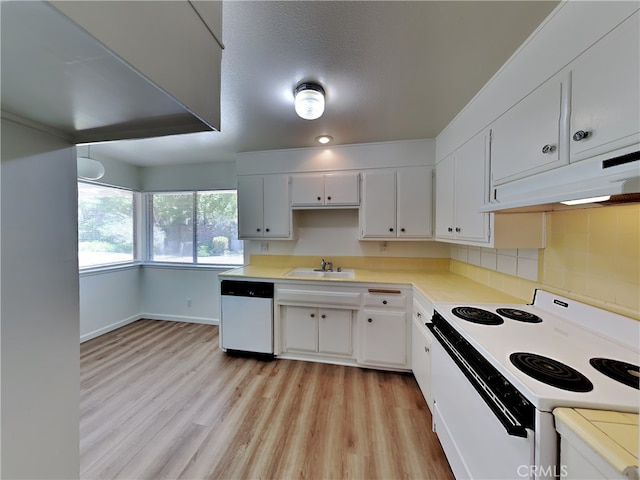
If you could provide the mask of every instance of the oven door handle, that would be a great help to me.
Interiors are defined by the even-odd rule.
[[[515,416],[500,402],[496,396],[479,376],[455,350],[450,343],[442,334],[435,325],[431,324],[426,325],[450,357],[476,390],[503,426],[509,435],[518,437],[527,438],[528,436],[527,428],[517,420]]]

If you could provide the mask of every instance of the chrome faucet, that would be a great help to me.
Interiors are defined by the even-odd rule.
[[[332,262],[327,262],[323,259],[322,258],[321,265],[321,270],[324,271],[333,271],[333,266]]]

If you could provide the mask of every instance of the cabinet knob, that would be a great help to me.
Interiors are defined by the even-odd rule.
[[[318,201],[321,201],[321,197],[319,195],[317,198]]]
[[[268,232],[271,230],[268,228],[266,228],[265,231]]]
[[[394,230],[395,229],[391,227],[390,229],[389,227],[389,232],[393,232]]]
[[[456,227],[455,230],[458,234],[459,233],[461,232],[461,228],[460,227]]]
[[[325,319],[323,318],[326,318],[326,315],[324,314],[322,314],[321,317],[321,318]]]
[[[310,316],[311,318],[315,318],[315,314],[311,313]]]
[[[259,232],[262,230],[259,228],[257,228],[256,231]]]
[[[421,312],[417,312],[417,317],[419,318],[423,317],[422,316]]]
[[[328,200],[330,201],[332,197],[330,196],[328,196],[327,199]]]
[[[384,306],[385,305],[388,303],[387,300],[383,300],[382,302]]]
[[[553,153],[556,149],[556,146],[554,145],[547,144],[542,147],[542,153],[545,154]]]
[[[405,228],[401,228],[401,232],[405,232]]]
[[[429,353],[429,348],[426,346],[424,347],[425,353]]]
[[[580,141],[590,136],[591,133],[587,131],[579,130],[574,133],[573,137],[572,137],[574,141]]]
[[[448,227],[447,230],[449,233],[453,232],[453,228],[452,227]]]
[[[372,321],[372,318],[368,318],[368,322],[371,323],[372,323],[373,319]]]

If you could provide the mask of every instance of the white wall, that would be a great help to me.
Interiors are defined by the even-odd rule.
[[[142,310],[141,316],[145,318],[215,324],[219,322],[219,292],[218,273],[228,269],[199,268],[191,266],[177,267],[173,266],[169,267],[145,265],[141,272]],[[189,307],[188,299],[192,300]]]
[[[2,478],[77,478],[79,474],[79,344],[76,153],[74,147],[55,137],[3,120],[2,125],[1,196],[1,360],[1,389],[2,397],[1,430]]]
[[[170,191],[193,190],[230,189],[235,189],[237,186],[235,162],[221,162],[219,163],[147,167],[141,168],[141,186],[143,191]]]
[[[383,251],[379,241],[358,241],[358,210],[354,209],[338,210],[297,210],[293,212],[296,225],[297,239],[288,241],[244,241],[246,254],[300,255],[349,256],[413,257],[434,258],[449,258],[449,245],[433,241],[410,242],[400,241],[388,241]],[[260,246],[266,242],[268,246],[268,252],[262,251]]]
[[[106,270],[81,274],[79,287],[80,295],[80,342],[85,341],[140,319],[142,291],[140,281],[140,266],[134,266],[129,268],[113,270]]]

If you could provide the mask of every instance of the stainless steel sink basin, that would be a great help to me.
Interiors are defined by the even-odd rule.
[[[340,271],[335,270],[333,271],[323,271],[318,269],[308,268],[296,268],[287,273],[285,277],[317,278],[338,279],[354,279],[354,269],[344,269]]]

